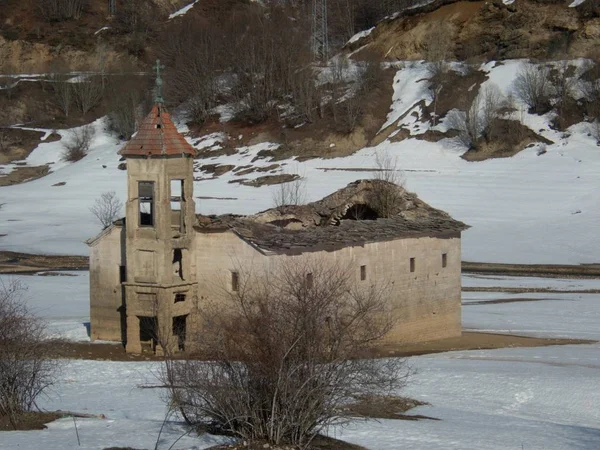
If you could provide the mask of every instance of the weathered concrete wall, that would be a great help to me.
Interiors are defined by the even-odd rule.
[[[91,340],[122,341],[121,323],[123,310],[123,296],[120,281],[120,271],[119,266],[125,265],[124,246],[124,228],[114,226],[100,239],[93,243],[90,247],[90,306]]]
[[[196,240],[199,304],[219,297],[218,290],[231,287],[231,271],[271,270],[286,259],[308,257],[313,258],[321,264],[336,264],[354,271],[357,286],[380,285],[390,285],[391,306],[398,322],[386,339],[393,342],[419,342],[457,336],[461,334],[460,273],[461,255],[460,239],[457,235],[446,238],[424,237],[366,244],[362,246],[347,247],[336,251],[320,251],[297,256],[279,255],[265,256],[231,232],[219,233],[196,234]],[[360,271],[362,266],[366,267],[366,280],[361,280]],[[414,257],[414,272],[411,272],[410,259]],[[442,254],[446,254],[446,267],[443,267]]]

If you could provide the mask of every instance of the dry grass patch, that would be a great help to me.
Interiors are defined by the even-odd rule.
[[[415,416],[409,416],[402,414],[418,406],[428,405],[428,403],[404,397],[386,396],[370,396],[362,398],[347,406],[347,410],[353,415],[363,418],[386,419],[418,420],[420,418],[427,418],[424,416],[417,415]]]
[[[0,416],[0,431],[18,431],[41,430],[48,428],[44,425],[63,417],[62,414],[55,412],[28,412],[21,416],[17,425],[16,430],[12,425],[8,417],[4,416]]]

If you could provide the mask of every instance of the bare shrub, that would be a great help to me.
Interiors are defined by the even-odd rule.
[[[6,283],[0,279],[0,417],[7,417],[15,430],[23,414],[30,411],[36,407],[36,401],[48,388],[54,384],[59,366],[57,361],[51,359],[51,345],[45,338],[45,328],[43,322],[30,313],[24,300],[25,285],[16,279]]]
[[[404,176],[398,166],[398,159],[387,153],[376,153],[375,160],[377,169],[373,173],[373,179],[381,182],[373,185],[373,208],[381,218],[391,218],[399,213],[402,200],[402,189],[405,183]]]
[[[76,128],[70,131],[67,141],[63,145],[64,149],[63,156],[63,160],[71,162],[75,162],[85,157],[89,149],[95,133],[95,128],[91,125],[87,125],[82,127]]]
[[[87,5],[89,0],[38,0],[37,4],[44,19],[51,21],[60,21],[72,19],[79,19]]]
[[[102,193],[100,197],[96,199],[94,205],[89,209],[98,220],[104,229],[111,225],[114,221],[118,219],[124,203],[119,199],[114,191]]]
[[[273,206],[277,208],[282,208],[286,206],[295,206],[305,204],[307,200],[306,185],[306,178],[298,178],[292,181],[276,185],[272,193]]]
[[[454,32],[452,24],[447,21],[439,20],[431,24],[431,28],[425,43],[424,54],[425,59],[429,62],[428,69],[432,77],[441,77],[448,69],[448,62],[452,56],[453,36]]]
[[[71,88],[74,96],[75,102],[81,113],[85,115],[92,109],[100,103],[103,93],[102,80],[94,76],[90,76],[85,79],[75,83],[71,83]]]
[[[458,140],[469,149],[478,149],[480,145],[479,141],[482,136],[486,142],[490,142],[495,138],[494,131],[494,123],[499,117],[499,112],[503,102],[503,97],[496,85],[488,85],[476,96],[468,110],[466,112],[454,110],[448,115],[448,126],[458,131]]]
[[[65,67],[63,72],[55,72],[50,75],[50,82],[52,87],[54,103],[61,111],[65,117],[69,117],[74,100],[72,83],[69,82],[70,76],[67,72],[68,68]]]
[[[108,116],[110,127],[122,139],[129,140],[133,134],[137,131],[138,124],[143,115],[141,106],[145,99],[147,82],[138,76],[114,75],[110,79],[107,89]]]
[[[356,273],[352,270],[306,258],[278,265],[274,271],[267,273],[238,269],[235,289],[222,287],[220,296],[214,303],[206,302],[201,311],[204,326],[195,340],[196,348],[207,361],[167,359],[164,374],[164,383],[171,388],[169,402],[177,407],[190,424],[208,423],[218,429],[249,441],[266,440],[275,444],[290,444],[304,449],[320,431],[333,424],[344,423],[352,413],[343,407],[351,400],[370,395],[385,395],[405,385],[407,370],[402,359],[392,358],[385,360],[357,359],[362,353],[380,340],[391,328],[393,322],[389,307],[389,286],[358,284]]]
[[[549,69],[545,66],[524,65],[519,71],[516,76],[513,86],[514,93],[519,99],[529,107],[531,112],[538,114],[543,114],[550,109],[549,97],[551,92],[551,87]]]

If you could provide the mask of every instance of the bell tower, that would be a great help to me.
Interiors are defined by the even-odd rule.
[[[161,65],[157,59],[156,67],[156,89],[154,105],[149,115],[143,120],[136,135],[121,149],[120,154],[126,158],[128,181],[128,195],[126,205],[126,242],[127,280],[123,283],[126,303],[126,351],[138,353],[147,348],[158,351],[176,351],[185,349],[187,317],[190,313],[197,289],[193,243],[194,239],[195,205],[193,197],[193,158],[196,152],[177,130],[164,106],[162,95]]]

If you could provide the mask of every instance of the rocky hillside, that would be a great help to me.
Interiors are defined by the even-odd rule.
[[[575,7],[570,7],[571,1],[551,0],[516,0],[512,2],[492,1],[460,1],[436,0],[426,6],[402,12],[382,22],[371,33],[349,45],[350,50],[367,47],[371,51],[376,51],[380,57],[391,60],[422,59],[434,58],[442,53],[446,58],[465,61],[472,60],[495,60],[520,58],[557,59],[597,56],[600,39],[600,3],[594,0],[587,0]]]

